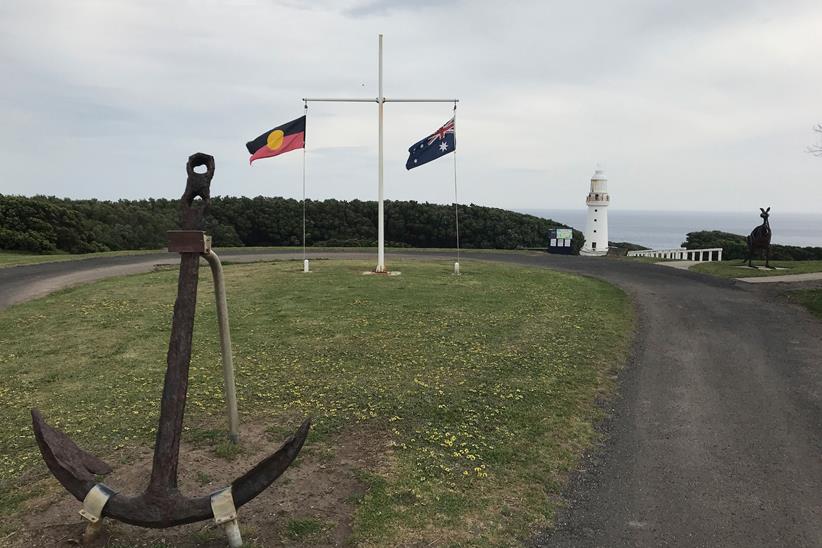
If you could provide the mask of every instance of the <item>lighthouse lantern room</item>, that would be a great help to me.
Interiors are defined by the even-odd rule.
[[[588,208],[586,225],[584,234],[585,242],[579,254],[589,256],[605,256],[608,251],[608,223],[607,208],[609,204],[609,197],[607,189],[607,179],[602,170],[598,168],[591,179],[590,190],[586,200]]]

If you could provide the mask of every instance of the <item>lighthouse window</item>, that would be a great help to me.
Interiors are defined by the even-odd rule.
[[[595,228],[593,232],[596,233],[597,231]]]
[[[599,200],[599,194],[595,194],[595,200]]]
[[[598,209],[595,209],[595,212],[598,212]]]
[[[594,222],[597,222],[597,220],[595,217]]]

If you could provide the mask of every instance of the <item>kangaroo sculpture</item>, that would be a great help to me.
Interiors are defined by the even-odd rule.
[[[747,237],[748,254],[747,258],[748,266],[752,267],[752,259],[755,251],[764,250],[765,254],[765,264],[766,268],[770,268],[769,263],[769,257],[771,238],[772,234],[768,219],[769,215],[770,207],[766,209],[760,208],[761,211],[760,216],[763,220],[762,224],[755,227],[751,233]]]

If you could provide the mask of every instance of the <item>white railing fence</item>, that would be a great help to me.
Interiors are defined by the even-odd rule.
[[[705,261],[707,262],[715,260],[722,261],[722,248],[689,249],[681,248],[645,250],[629,251],[627,257],[650,257],[664,259],[694,261],[701,262]]]

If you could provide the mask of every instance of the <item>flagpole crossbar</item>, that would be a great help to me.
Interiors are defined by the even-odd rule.
[[[379,103],[379,98],[303,98],[302,101],[307,102],[350,102],[373,103]],[[420,99],[410,98],[392,98],[384,97],[382,101],[384,102],[401,102],[438,103],[455,103],[459,102],[459,99],[428,99],[424,98]]]
[[[403,98],[383,98],[384,102],[402,102],[406,103],[410,102],[429,103],[454,103],[459,102],[459,99],[425,99]]]
[[[305,102],[353,102],[374,103],[378,102],[378,98],[303,98],[302,100]]]
[[[448,99],[440,99],[422,98],[418,99],[408,98],[388,98],[383,95],[383,37],[380,33],[378,52],[378,96],[374,98],[303,98],[304,103],[313,102],[338,102],[361,103],[377,103],[378,107],[378,256],[377,265],[374,272],[379,273],[387,273],[384,258],[384,206],[383,194],[384,190],[383,179],[383,107],[385,102],[418,103],[452,103],[456,106],[459,99],[452,98]]]

